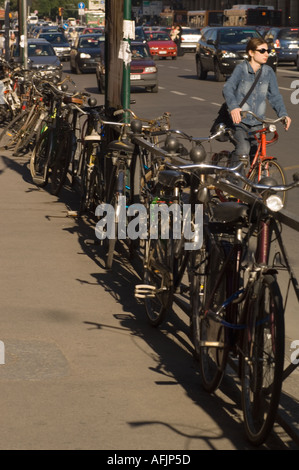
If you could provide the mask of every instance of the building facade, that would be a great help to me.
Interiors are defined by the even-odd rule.
[[[284,25],[299,26],[299,0],[264,0],[260,1],[256,0],[246,0],[243,2],[236,0],[177,0],[171,1],[163,0],[163,4],[166,6],[170,6],[174,9],[195,10],[221,10],[231,8],[233,4],[260,5],[267,5],[272,6],[276,9],[281,9],[283,12],[283,17]]]

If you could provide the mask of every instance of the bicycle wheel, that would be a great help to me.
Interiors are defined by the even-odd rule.
[[[126,177],[125,172],[127,171],[123,168],[124,169],[118,169],[118,174],[115,180],[114,188],[112,192],[112,195],[109,202],[112,207],[114,207],[114,218],[115,216],[114,223],[115,233],[113,237],[106,238],[104,246],[106,251],[106,258],[105,263],[106,269],[111,269],[113,262],[115,248],[117,240],[118,233],[119,219],[119,197],[125,196],[126,192]]]
[[[88,146],[84,148],[82,171],[81,172],[81,192],[80,209],[80,213],[84,213],[90,211],[95,211],[96,207],[104,201],[104,193],[105,189],[104,180],[102,172],[102,169],[99,164],[100,162],[95,160],[100,158],[97,151],[95,156]]]
[[[57,197],[65,182],[72,154],[72,132],[67,132],[59,142],[53,162],[51,174],[51,193]]]
[[[193,294],[192,310],[193,328],[193,338],[196,354],[198,357],[202,383],[204,389],[210,393],[216,390],[219,386],[223,377],[227,360],[228,352],[227,335],[226,328],[222,325],[220,321],[216,321],[208,312],[216,312],[223,303],[226,297],[226,273],[224,273],[215,285],[218,273],[221,269],[225,258],[225,255],[220,246],[214,246],[210,249],[207,240],[198,261],[202,264],[202,274],[198,276],[196,287]]]
[[[274,179],[278,185],[286,185],[286,177],[283,169],[278,162],[270,158],[265,158],[260,164],[260,179],[264,177],[270,177]],[[249,175],[249,180],[257,184],[259,180],[259,166],[257,165]],[[284,205],[286,204],[286,191],[284,192],[279,192],[277,193],[281,199]],[[245,184],[244,189],[247,190],[251,190],[249,186]]]
[[[16,143],[14,150],[13,155],[17,155],[26,150],[29,146],[35,139],[37,132],[37,124],[39,120],[39,114],[35,114],[27,124],[25,129],[21,132]]]
[[[46,186],[48,182],[48,168],[53,146],[53,139],[52,134],[49,129],[42,133],[32,153],[30,161],[30,170],[33,181],[37,186],[42,187]]]
[[[28,116],[28,111],[26,111],[19,114],[5,127],[0,135],[0,148],[5,149],[10,149],[14,147],[17,141],[19,136],[19,132],[22,126],[25,122]]]
[[[244,336],[242,367],[242,402],[246,434],[252,444],[259,445],[264,442],[271,430],[275,419],[281,392],[284,358],[284,315],[282,299],[278,283],[272,275],[264,275],[262,279],[255,282],[247,303],[246,319],[247,327]]]
[[[146,241],[145,252],[143,285],[146,289],[145,304],[146,313],[150,323],[154,326],[159,326],[164,320],[172,305],[173,297],[173,277],[171,264],[172,260],[172,245],[171,240],[157,239],[150,239]]]

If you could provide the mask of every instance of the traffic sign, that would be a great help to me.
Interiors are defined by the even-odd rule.
[[[78,5],[78,8],[81,9],[85,9],[85,4],[82,2],[81,1]]]
[[[66,22],[64,25],[63,23],[63,29],[66,30],[67,30],[69,26]]]

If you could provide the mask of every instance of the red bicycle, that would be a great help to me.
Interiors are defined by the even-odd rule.
[[[269,177],[273,178],[278,186],[286,184],[286,177],[283,168],[277,161],[276,157],[267,155],[267,146],[277,142],[279,136],[276,127],[276,122],[284,122],[285,118],[279,118],[274,120],[269,118],[262,119],[257,116],[251,111],[242,111],[241,113],[244,118],[248,114],[250,114],[263,124],[262,128],[254,132],[254,136],[258,144],[256,152],[246,176],[249,180],[256,184],[264,177]],[[225,150],[212,155],[212,162],[222,166],[230,167],[231,153]],[[217,195],[221,201],[227,200],[228,195],[217,190]],[[284,192],[279,195],[281,198],[284,205],[286,201],[286,193]],[[249,185],[245,184],[243,189],[250,191],[251,189]],[[272,134],[271,138],[267,140],[267,134]]]

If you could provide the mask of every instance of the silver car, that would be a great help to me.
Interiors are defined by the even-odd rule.
[[[28,68],[34,70],[41,72],[44,75],[55,75],[59,78],[61,78],[62,72],[62,67],[63,67],[52,46],[49,42],[44,39],[36,39],[30,38],[27,43],[28,53]],[[13,48],[12,55],[13,62],[22,63],[22,50],[17,43]]]
[[[201,34],[200,29],[193,28],[189,27],[182,27],[181,41],[181,45],[180,46],[184,53],[185,52],[195,52],[197,44],[201,36]]]

